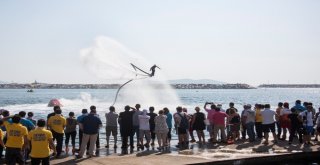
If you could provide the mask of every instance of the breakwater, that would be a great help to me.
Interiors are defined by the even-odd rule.
[[[32,88],[39,89],[115,89],[119,88],[122,84],[53,84],[39,83],[25,84],[12,83],[8,84],[0,84],[0,89],[28,89]],[[253,89],[255,88],[247,84],[171,84],[171,87],[177,89]],[[155,84],[157,83],[153,84],[149,84],[161,89],[163,86],[160,84]]]

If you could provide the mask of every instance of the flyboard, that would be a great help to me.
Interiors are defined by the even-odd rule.
[[[114,101],[112,105],[113,107],[116,102],[120,91],[125,85],[126,85],[131,82],[135,80],[148,78],[153,77],[155,73],[155,69],[157,68],[161,69],[158,66],[154,65],[150,68],[151,73],[149,73],[143,70],[135,65],[131,63],[130,64],[133,68],[134,69],[136,74],[135,77],[135,78],[129,80],[120,86],[117,91],[116,94]]]

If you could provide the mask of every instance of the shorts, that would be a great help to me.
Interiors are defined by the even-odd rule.
[[[110,136],[112,133],[112,136],[117,136],[118,133],[117,126],[106,126],[106,136]]]
[[[304,130],[303,134],[306,135],[311,135],[313,131],[313,126],[304,126]]]
[[[263,131],[263,132],[267,133],[271,131],[273,134],[275,131],[275,123],[271,123],[273,124],[264,124],[262,125]]]
[[[50,163],[49,164],[50,157],[40,158],[35,158],[31,157],[31,164],[36,164],[49,165]]]
[[[24,159],[22,154],[22,150],[19,148],[14,148],[8,147],[6,148],[5,159],[7,164],[14,164],[19,163],[17,164],[22,164],[24,163]]]
[[[139,138],[143,138],[145,134],[147,140],[150,140],[151,138],[151,134],[150,130],[139,130]]]
[[[178,128],[178,135],[185,134],[187,134],[187,129],[183,129],[179,127]]]
[[[290,128],[291,126],[291,122],[288,120],[284,120],[280,122],[281,129],[282,128]]]

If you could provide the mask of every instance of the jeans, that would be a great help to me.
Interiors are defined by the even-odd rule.
[[[122,148],[128,148],[128,137],[130,137],[130,146],[133,147],[134,146],[133,141],[133,134],[129,135],[131,136],[122,136]]]
[[[242,127],[241,134],[243,139],[247,138],[246,137],[247,129],[245,125],[242,125]]]
[[[100,148],[100,143],[99,132],[97,133],[96,144],[96,148]]]
[[[282,132],[281,125],[280,126],[280,121],[278,121],[276,122],[277,130],[277,136],[280,137]]]
[[[168,139],[171,140],[171,134],[172,128],[169,128],[169,130],[167,136]]]
[[[155,125],[150,125],[151,139],[154,140],[155,140],[156,136],[155,131],[154,133],[155,129]]]
[[[263,131],[262,126],[262,122],[256,122],[255,124],[255,128],[257,135],[258,138],[263,138]]]
[[[246,123],[246,127],[248,136],[249,136],[249,140],[250,142],[255,141],[255,137],[254,126],[254,122],[248,122],[250,123]]]
[[[133,137],[135,133],[136,134],[137,140],[137,145],[139,142],[139,137],[140,139],[139,134],[139,129],[140,131],[139,126],[133,126],[133,131],[132,136],[130,136],[130,146],[131,144],[131,137],[132,139],[133,142]],[[133,144],[132,142],[132,147],[133,145]]]
[[[302,128],[298,126],[292,125],[290,129],[289,143],[290,142],[292,142],[296,133],[298,133],[299,142],[302,143],[303,142],[302,139]]]
[[[53,130],[51,130],[53,137],[53,138],[57,140],[56,150],[57,152],[57,156],[60,156],[62,151],[63,142],[63,138],[64,134],[62,133],[58,133]]]
[[[79,130],[79,147],[80,149],[82,142],[83,132],[80,128]]]

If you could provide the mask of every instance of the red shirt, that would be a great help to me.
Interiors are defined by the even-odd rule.
[[[225,123],[225,118],[228,117],[229,117],[225,112],[217,111],[214,113],[213,113],[212,117],[211,117],[213,121],[213,124],[216,125],[224,125]]]

